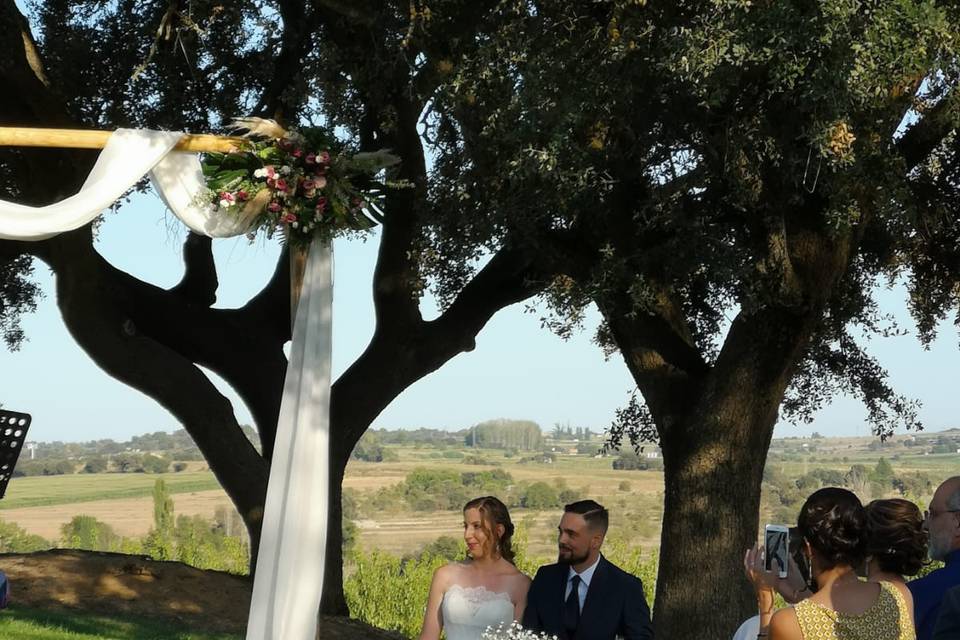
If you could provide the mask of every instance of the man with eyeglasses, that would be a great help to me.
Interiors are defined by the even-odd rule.
[[[914,615],[917,634],[917,640],[931,640],[945,593],[953,587],[960,585],[960,476],[954,476],[944,481],[936,490],[925,515],[925,527],[929,534],[928,552],[931,559],[943,561],[946,565],[922,578],[907,583],[914,601]]]

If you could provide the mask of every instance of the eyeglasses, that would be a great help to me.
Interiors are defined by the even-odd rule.
[[[937,509],[932,509],[924,511],[924,520],[927,521],[941,514],[946,513],[956,513],[960,512],[960,509],[945,509],[941,510]]]

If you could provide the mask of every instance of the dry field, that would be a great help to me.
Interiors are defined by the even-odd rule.
[[[129,498],[127,499],[101,500],[57,505],[21,508],[0,511],[0,518],[8,522],[14,522],[29,532],[51,540],[59,539],[61,526],[77,515],[89,515],[110,525],[117,534],[126,537],[141,537],[147,534],[153,523],[153,498]],[[180,515],[212,517],[219,507],[233,508],[229,499],[221,489],[183,494],[177,494],[173,496],[175,514]]]
[[[660,514],[659,504],[662,493],[662,474],[656,472],[612,471],[610,459],[597,460],[586,456],[564,456],[552,465],[521,465],[503,458],[499,452],[486,452],[489,458],[499,457],[500,466],[466,465],[457,460],[422,459],[422,451],[400,449],[400,461],[381,463],[350,462],[343,486],[361,496],[401,482],[414,469],[420,467],[451,469],[459,472],[501,468],[509,472],[517,483],[542,481],[552,485],[564,484],[604,503],[612,510],[612,534],[646,546],[657,544]],[[15,479],[0,510],[0,518],[54,542],[58,541],[61,527],[77,515],[89,515],[112,526],[117,533],[126,537],[143,537],[152,526],[153,506],[149,490],[156,476],[139,474],[72,475]],[[414,552],[443,535],[458,537],[463,529],[459,512],[429,512],[382,513],[358,521],[360,547],[368,550],[379,549],[398,554]],[[211,479],[208,473],[192,468],[189,473],[163,475],[172,491],[176,514],[212,517],[218,508],[233,506],[221,489],[191,490]],[[530,554],[549,556],[555,552],[555,529],[560,512],[516,509],[512,515],[527,535]],[[636,521],[638,510],[648,522],[638,529]],[[618,489],[623,481],[630,482],[629,492]],[[131,491],[140,491],[140,496],[126,497]],[[177,492],[178,483],[182,483],[183,491]]]

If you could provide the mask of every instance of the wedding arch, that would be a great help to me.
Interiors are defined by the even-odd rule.
[[[332,326],[332,251],[328,239],[318,235],[309,244],[302,283],[292,294],[296,305],[291,348],[272,458],[246,638],[250,640],[314,640],[317,629],[317,615],[323,584],[328,508],[329,414]],[[103,149],[78,193],[59,202],[37,208],[0,200],[0,238],[35,242],[87,225],[146,175],[171,212],[193,232],[215,238],[232,237],[250,232],[251,217],[228,214],[201,196],[209,190],[197,153],[222,153],[237,150],[246,143],[240,138],[161,131],[119,129],[114,132],[8,128],[0,126],[0,146],[35,146]]]

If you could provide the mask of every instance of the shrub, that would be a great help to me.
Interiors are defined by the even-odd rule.
[[[170,460],[164,457],[157,456],[148,454],[143,457],[142,464],[142,472],[160,474],[168,472],[170,465]]]
[[[108,467],[108,462],[105,458],[99,457],[88,459],[82,469],[82,473],[102,473],[106,471]]]
[[[533,483],[527,487],[521,498],[521,505],[526,508],[533,509],[543,509],[556,507],[560,506],[560,500],[557,491],[551,486],[544,482],[539,481]]]
[[[50,542],[40,536],[29,533],[18,525],[14,523],[10,523],[0,520],[0,553],[29,553],[50,548],[52,546]]]
[[[73,516],[69,523],[62,525],[61,530],[61,541],[65,547],[70,548],[98,551],[112,551],[119,550],[121,539],[108,524],[102,522],[91,516],[83,515]]]

